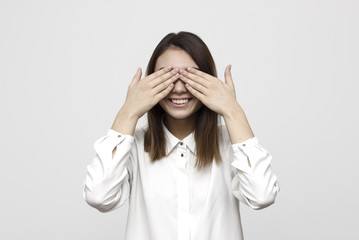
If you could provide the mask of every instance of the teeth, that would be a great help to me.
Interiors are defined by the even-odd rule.
[[[176,104],[183,104],[189,101],[187,100],[189,99],[184,99],[178,100],[171,99],[172,102]]]

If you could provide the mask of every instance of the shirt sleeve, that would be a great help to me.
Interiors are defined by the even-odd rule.
[[[254,209],[262,209],[274,203],[277,195],[280,190],[279,184],[277,178],[272,169],[270,163],[272,159],[272,155],[260,145],[256,136],[241,143],[232,144],[232,148],[234,156],[234,160],[231,164],[234,168],[234,176],[232,179],[232,192],[240,201]]]
[[[124,135],[112,129],[109,129],[106,135],[101,137],[95,141],[94,146],[96,155],[91,163],[87,167],[87,172],[83,186],[83,196],[88,204],[102,212],[108,212],[120,207],[126,202],[129,197],[131,188],[132,176],[134,164],[133,163],[133,154],[130,152],[134,141],[134,137],[130,135]],[[117,150],[113,158],[112,153],[115,148]]]

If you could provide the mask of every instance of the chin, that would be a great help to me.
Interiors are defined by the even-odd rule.
[[[195,116],[195,113],[191,114],[182,114],[167,112],[165,111],[167,115],[174,119],[179,120],[184,120],[189,118],[193,116],[194,114]]]

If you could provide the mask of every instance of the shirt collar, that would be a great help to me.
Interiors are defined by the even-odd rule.
[[[185,146],[187,146],[194,155],[196,155],[196,146],[194,138],[194,131],[182,140],[180,140],[171,133],[164,124],[162,120],[162,124],[164,131],[166,142],[166,155],[167,155],[181,142],[183,142]]]

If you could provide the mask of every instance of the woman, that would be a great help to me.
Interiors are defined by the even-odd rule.
[[[196,35],[186,32],[168,34],[156,47],[147,67],[147,76],[141,79],[141,69],[139,68],[128,89],[126,100],[106,135],[98,139],[94,145],[97,155],[89,166],[84,185],[84,197],[88,204],[102,212],[112,211],[129,201],[129,208],[126,232],[126,240],[168,240],[172,239],[217,240],[243,239],[239,208],[239,201],[254,209],[262,209],[273,203],[279,190],[277,179],[270,166],[272,155],[259,144],[250,127],[243,110],[237,102],[229,65],[225,71],[225,83],[218,79],[214,61],[205,43]],[[147,112],[148,126],[136,129],[137,120]],[[216,124],[220,115],[224,117],[225,125]]]

